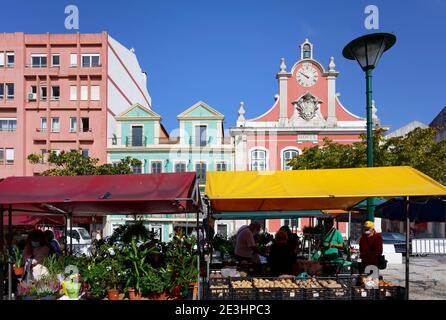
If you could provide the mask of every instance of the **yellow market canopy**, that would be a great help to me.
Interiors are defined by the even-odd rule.
[[[446,196],[446,187],[445,187],[419,171],[410,167],[376,167],[368,168],[305,170],[281,171],[245,171],[207,172],[206,193],[210,200],[214,212],[274,211],[313,210],[348,210],[361,201],[369,197],[428,196]]]

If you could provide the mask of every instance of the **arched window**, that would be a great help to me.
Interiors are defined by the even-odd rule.
[[[251,170],[254,171],[265,171],[266,169],[266,151],[256,149],[251,152]]]
[[[293,149],[283,150],[283,154],[282,156],[283,162],[282,166],[283,170],[290,170],[293,168],[289,165],[289,161],[293,158],[299,155],[299,151]]]
[[[303,57],[304,59],[308,59],[311,58],[311,48],[309,44],[305,44],[303,47]]]

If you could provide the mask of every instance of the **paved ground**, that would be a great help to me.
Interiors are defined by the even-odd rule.
[[[446,300],[446,256],[428,256],[424,257],[411,257],[409,265],[410,267],[410,299],[419,300]],[[379,272],[385,280],[389,280],[399,285],[405,286],[405,264],[399,265],[388,265],[387,269]]]

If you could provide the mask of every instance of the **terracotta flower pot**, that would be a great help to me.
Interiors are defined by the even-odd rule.
[[[24,273],[24,267],[14,267],[16,266],[13,267],[15,275],[18,276],[22,276]]]
[[[138,292],[134,289],[133,288],[129,288],[128,291],[129,295],[129,299],[132,300],[141,300],[141,293],[140,291]]]
[[[164,292],[162,293],[154,293],[150,294],[148,298],[151,300],[166,300],[168,299],[168,295]]]
[[[108,292],[108,299],[111,300],[119,300],[119,290],[115,289],[109,289]]]

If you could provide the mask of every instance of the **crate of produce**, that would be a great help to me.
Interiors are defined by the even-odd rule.
[[[363,287],[353,286],[351,292],[352,300],[377,300],[379,295],[379,290],[375,289],[367,289]]]
[[[304,289],[304,292],[305,300],[325,300],[325,293],[326,289],[324,288],[306,288],[308,289]]]
[[[286,289],[282,289],[282,300],[304,300],[305,296],[304,289],[296,288],[284,288]]]
[[[326,288],[325,293],[325,300],[351,300],[351,289],[349,288],[343,287],[341,288]]]
[[[299,288],[293,278],[256,278],[256,276],[253,280],[253,285],[256,289],[257,299],[262,300],[282,300],[283,298],[284,290],[293,289],[297,290]]]
[[[256,291],[254,287],[253,286],[251,279],[247,278],[231,278],[230,283],[230,288],[231,296],[233,300],[256,300]]]
[[[229,284],[229,280],[226,278],[210,278],[208,283],[206,287],[205,288],[205,298],[208,300],[231,300],[231,294]]]
[[[405,288],[397,286],[383,286],[379,288],[379,299],[382,300],[397,300],[404,299]]]
[[[358,274],[338,274],[336,278],[337,282],[346,287],[346,288],[350,288],[355,287],[360,285],[360,275]]]

